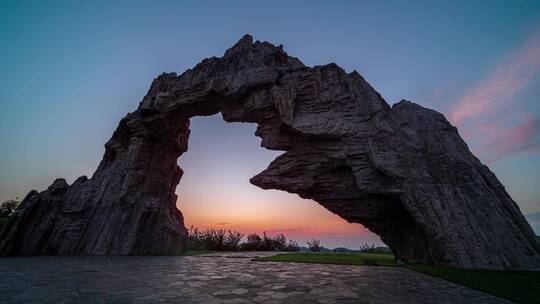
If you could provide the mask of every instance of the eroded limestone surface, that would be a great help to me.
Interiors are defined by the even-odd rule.
[[[540,246],[530,226],[495,175],[472,154],[456,129],[439,113],[405,100],[391,106],[356,72],[347,73],[335,64],[310,67],[268,42],[254,42],[247,34],[220,58],[210,57],[182,74],[163,74],[156,78],[136,111],[125,115],[107,145],[105,154],[92,178],[81,177],[71,185],[60,179],[42,193],[31,191],[0,234],[0,254],[7,255],[58,254],[77,255],[179,254],[184,250],[186,234],[181,213],[177,210],[175,189],[182,175],[176,159],[188,149],[189,121],[191,117],[221,112],[225,121],[258,123],[256,135],[262,138],[263,148],[286,151],[271,163],[268,168],[251,179],[251,183],[265,189],[279,189],[312,199],[350,222],[360,223],[379,235],[391,248],[399,260],[465,267],[496,268],[540,268]]]

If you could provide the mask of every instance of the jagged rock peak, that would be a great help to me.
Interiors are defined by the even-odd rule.
[[[245,34],[240,40],[225,52],[225,56],[229,56],[237,52],[240,52],[245,49],[249,47],[253,44],[253,38],[250,34]]]

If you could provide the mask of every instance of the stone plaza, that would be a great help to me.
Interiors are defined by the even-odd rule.
[[[335,265],[255,261],[255,257],[273,254],[266,252],[214,254],[195,256],[61,257],[52,256],[0,258],[0,303],[221,303],[225,304],[258,303],[474,303],[507,303],[505,300],[442,280],[399,267]]]

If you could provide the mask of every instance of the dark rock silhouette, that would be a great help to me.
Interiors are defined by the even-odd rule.
[[[188,148],[189,118],[221,112],[227,122],[250,122],[258,124],[256,135],[262,138],[262,146],[268,149],[287,151],[271,163],[268,168],[251,179],[251,183],[265,189],[280,189],[314,200],[350,222],[361,223],[379,235],[401,261],[467,267],[503,269],[540,267],[540,247],[532,230],[517,206],[491,171],[472,154],[453,126],[439,113],[404,100],[391,107],[357,72],[347,73],[335,64],[309,67],[268,42],[254,42],[247,34],[220,58],[210,57],[179,76],[174,73],[163,74],[156,78],[136,111],[125,116],[106,145],[104,157],[91,179],[82,176],[71,185],[58,179],[46,191],[29,193],[0,235],[0,254],[5,255],[57,254],[62,255],[117,255],[180,254],[184,251],[186,234],[181,213],[177,211],[175,189],[182,175],[176,159]]]

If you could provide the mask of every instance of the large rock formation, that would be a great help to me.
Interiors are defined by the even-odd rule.
[[[268,168],[251,179],[252,183],[264,189],[280,189],[314,200],[350,222],[360,223],[379,235],[401,261],[468,267],[507,269],[540,267],[540,247],[530,226],[494,174],[471,153],[455,128],[439,113],[404,100],[391,107],[357,72],[347,73],[335,64],[308,67],[296,58],[288,56],[281,48],[266,42],[253,42],[251,36],[245,36],[222,57],[205,59],[194,68],[181,74],[163,74],[156,78],[136,111],[125,116],[109,141],[102,161],[91,179],[82,176],[71,185],[58,179],[46,191],[29,193],[0,235],[0,254],[7,255],[58,254],[65,255],[105,255],[180,254],[184,250],[186,234],[181,213],[177,211],[175,189],[183,173],[177,165],[177,158],[187,150],[189,118],[221,112],[227,122],[250,122],[258,124],[256,135],[261,137],[264,148],[287,151],[270,164]]]

